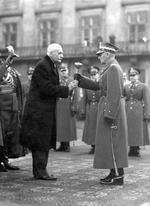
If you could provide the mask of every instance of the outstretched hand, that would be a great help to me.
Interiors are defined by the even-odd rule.
[[[74,79],[79,81],[81,78],[82,77],[81,74],[77,73],[74,74]]]
[[[72,80],[74,81],[70,82],[68,86],[70,91],[77,87],[78,87],[78,81],[76,80]]]

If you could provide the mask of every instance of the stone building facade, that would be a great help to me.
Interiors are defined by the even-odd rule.
[[[57,42],[63,45],[65,58],[64,60],[68,65],[70,69],[70,73],[73,74],[75,70],[74,64],[75,60],[84,63],[80,71],[87,74],[88,67],[92,65],[96,65],[100,67],[99,63],[95,54],[101,41],[105,42],[108,41],[114,42],[121,48],[117,55],[117,58],[125,72],[132,66],[135,65],[141,70],[141,74],[142,81],[146,82],[150,86],[150,0],[70,0],[0,0],[0,49],[4,48],[8,45],[12,44],[20,56],[21,57],[15,60],[14,65],[21,74],[22,81],[25,81],[27,76],[26,72],[29,66],[34,66],[39,59],[45,54],[47,45],[52,42]]]

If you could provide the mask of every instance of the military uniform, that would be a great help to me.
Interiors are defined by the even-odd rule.
[[[86,144],[91,145],[95,145],[95,143],[96,128],[97,120],[98,104],[100,97],[100,91],[85,90],[83,94],[83,106],[82,113],[86,113],[85,125],[84,126],[83,135],[82,139]]]
[[[3,78],[0,87],[0,114],[1,118],[2,128],[4,139],[4,146],[7,153],[8,157],[17,157],[21,156],[22,152],[22,148],[19,143],[20,120],[20,119],[22,111],[22,91],[21,84],[18,73],[15,69],[14,69],[10,67],[7,70],[7,72]]]
[[[111,58],[105,63],[106,67],[101,74],[101,77],[98,83],[96,83],[84,77],[77,74],[76,78],[77,78],[79,82],[79,86],[83,88],[95,90],[101,90],[101,97],[98,105],[97,124],[95,143],[94,168],[101,169],[110,169],[110,174],[106,177],[100,180],[100,184],[115,185],[123,185],[123,178],[124,172],[123,168],[128,166],[127,143],[127,124],[125,108],[125,100],[123,97],[123,73],[121,68],[118,63],[113,56],[113,58]],[[101,54],[107,55],[107,52],[114,54],[116,50],[115,46],[112,45],[108,43],[99,49],[97,55],[102,58]]]
[[[57,101],[57,119],[56,117],[57,123],[57,133],[56,131],[57,137],[57,142],[60,142],[60,146],[58,150],[57,148],[57,151],[70,151],[70,144],[69,142],[77,139],[76,124],[76,120],[75,115],[77,111],[77,103],[76,90],[75,90],[65,99],[63,98],[59,98]],[[60,81],[60,85],[63,86],[68,86],[69,82],[73,81],[72,80],[72,78],[68,77],[66,78],[61,78]]]
[[[139,81],[136,81],[136,82],[125,85],[124,94],[126,98],[126,111],[127,115],[128,131],[128,145],[130,146],[130,150],[129,155],[131,155],[138,156],[139,152],[139,146],[145,145],[149,145],[150,143],[148,129],[148,122],[150,119],[150,99],[149,92],[147,86],[143,83]]]
[[[1,132],[2,140],[0,148],[0,171],[5,171],[6,173],[7,169],[12,170],[17,170],[20,168],[19,167],[11,165],[8,161],[8,157],[15,158],[19,157],[23,155],[24,155],[22,146],[19,144],[20,126],[20,120],[22,112],[22,90],[21,83],[20,81],[18,72],[14,69],[10,67],[8,67],[6,73],[1,77],[0,90],[0,108],[1,128]],[[1,164],[3,162],[4,166]]]

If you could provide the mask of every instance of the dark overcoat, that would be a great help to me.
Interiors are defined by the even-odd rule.
[[[95,145],[96,128],[97,122],[97,120],[98,104],[100,97],[100,91],[94,91],[85,89],[83,93],[82,105],[82,109],[81,113],[86,114],[86,117],[84,127],[82,139],[83,141],[84,142],[89,145]]]
[[[28,148],[32,150],[47,151],[51,148],[55,149],[56,145],[56,102],[57,98],[61,97],[63,98],[67,98],[69,94],[69,90],[67,86],[59,86],[59,76],[58,71],[56,66],[50,58],[46,55],[42,60],[38,62],[35,68],[32,78],[29,92],[29,96],[26,102],[24,114],[22,124],[20,139],[21,144]]]
[[[121,68],[116,60],[113,60],[109,62],[100,79],[99,84],[88,80],[81,77],[79,86],[89,89],[101,89],[101,96],[100,101],[98,106],[97,123],[95,145],[94,168],[105,169],[115,168],[113,156],[114,153],[116,164],[118,168],[123,168],[128,166],[128,160],[127,149],[128,151],[127,142],[127,124],[125,108],[125,101],[123,97],[123,73]],[[109,123],[106,120],[107,117],[113,120],[114,124],[117,127],[114,129],[111,128]]]
[[[146,85],[143,83],[139,81],[138,81],[133,84],[132,83],[126,84],[124,90],[124,94],[126,98],[126,111],[127,115],[128,133],[128,145],[131,146],[137,146],[148,145],[150,144],[148,126],[150,118],[150,100],[149,91]]]
[[[77,139],[76,123],[76,119],[75,114],[77,111],[77,97],[76,90],[74,90],[66,99],[62,98],[59,98],[57,102],[57,141],[59,142],[63,142],[72,141]],[[68,85],[71,80],[72,82],[72,78],[69,77],[65,79],[60,81],[60,84],[63,85]]]

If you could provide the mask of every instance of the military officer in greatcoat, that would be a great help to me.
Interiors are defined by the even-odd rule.
[[[56,151],[70,152],[70,141],[73,141],[77,139],[76,128],[76,119],[75,115],[77,111],[77,95],[76,90],[73,90],[68,97],[69,98],[63,99],[65,98],[58,98],[57,103],[57,119],[56,117],[57,123],[57,133],[56,131],[57,137],[57,142],[60,142],[60,146],[59,147]],[[69,83],[73,80],[69,75],[69,70],[66,64],[62,63],[61,67],[60,68],[60,85],[63,86],[68,86]]]
[[[0,123],[1,141],[2,139],[0,146],[0,172],[5,172],[8,170],[19,170],[19,167],[11,165],[9,162],[8,158],[15,158],[19,157],[23,155],[23,150],[20,144],[19,143],[20,123],[20,119],[22,112],[22,90],[21,83],[18,71],[15,69],[11,67],[12,61],[13,56],[17,56],[14,52],[14,51],[13,47],[9,46],[10,47],[7,47],[9,54],[9,55],[0,68]]]
[[[148,130],[148,126],[150,119],[150,98],[149,91],[147,85],[139,81],[140,74],[140,70],[137,68],[131,68],[129,71],[130,83],[129,83],[125,85],[124,94],[126,98],[126,111],[127,115],[128,131],[128,139],[129,151],[128,155],[130,156],[134,156],[139,157],[140,155],[140,146],[145,145],[149,145],[150,143]]]
[[[84,127],[82,140],[86,143],[86,144],[91,145],[91,149],[89,152],[89,154],[94,154],[95,148],[95,142],[96,128],[97,118],[98,104],[100,97],[100,90],[96,91],[86,89],[84,90],[83,91],[82,106],[81,113],[86,116]],[[99,75],[100,75],[99,71],[99,67],[95,66],[91,66],[90,71],[90,76],[91,80],[95,81],[99,81]]]
[[[115,58],[116,52],[119,50],[116,46],[109,43],[106,43],[102,45],[101,44],[98,52],[96,53],[101,63],[104,67],[104,69],[101,75],[99,82],[95,82],[77,73],[74,78],[79,81],[79,87],[94,90],[101,90],[101,97],[98,105],[97,124],[95,144],[94,168],[101,169],[110,169],[109,175],[102,179],[100,179],[100,183],[106,185],[122,185],[124,182],[124,168],[128,166],[128,156],[127,152],[128,148],[127,139],[127,124],[125,106],[125,100],[123,96],[123,72],[119,64]]]

